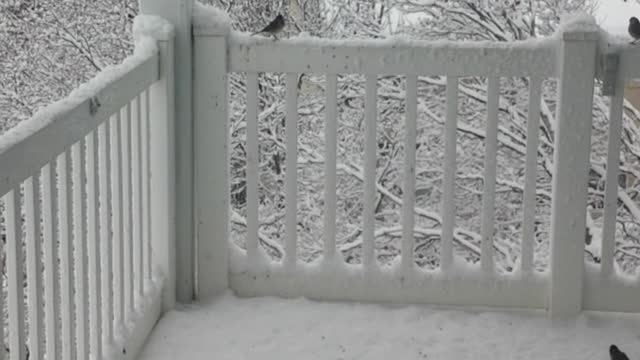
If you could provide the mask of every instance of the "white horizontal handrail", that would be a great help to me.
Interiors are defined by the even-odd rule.
[[[274,41],[269,39],[248,36],[241,33],[233,33],[229,38],[229,72],[286,72],[309,73],[355,73],[380,74],[474,76],[527,76],[548,77],[556,75],[557,69],[556,53],[557,49],[557,39],[529,40],[515,43],[430,41],[399,39],[371,40],[330,40],[304,37]]]
[[[139,47],[145,49],[121,64],[105,70],[64,99],[48,106],[38,112],[35,116],[11,129],[0,138],[0,195],[5,194],[73,144],[80,140],[125,105],[133,98],[159,79],[160,74],[158,53],[154,42],[149,38],[149,43]]]

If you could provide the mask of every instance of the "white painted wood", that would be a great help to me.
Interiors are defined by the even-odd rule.
[[[8,287],[8,308],[9,322],[8,327],[9,333],[8,346],[11,351],[10,356],[10,360],[26,360],[26,355],[25,318],[25,314],[23,292],[23,280],[24,276],[23,269],[22,241],[20,198],[20,188],[18,185],[4,196],[5,215],[6,237],[7,251],[6,255]]]
[[[114,135],[113,137],[112,156],[113,162],[112,171],[113,197],[114,244],[113,255],[114,283],[114,299],[115,321],[115,328],[122,329],[125,323],[125,319],[124,264],[124,243],[125,239],[124,230],[124,219],[123,214],[124,208],[123,179],[122,172],[124,168],[122,161],[123,157],[122,148],[122,125],[124,121],[124,113],[126,117],[126,109],[122,109],[116,115],[113,130]]]
[[[601,51],[596,77],[602,80],[602,84],[601,91],[602,95],[608,96],[615,95],[616,87],[616,83],[618,78],[619,66],[619,53],[610,51],[609,48],[605,50]]]
[[[414,232],[415,218],[414,209],[416,197],[415,194],[416,148],[417,124],[417,76],[407,75],[406,82],[405,147],[405,154],[404,165],[402,222],[403,226],[401,255],[402,257],[401,268],[404,273],[414,268]]]
[[[46,301],[44,301],[46,348],[46,354],[47,358],[57,358],[59,355],[58,331],[59,311],[58,312],[59,280],[57,250],[59,241],[57,229],[58,207],[57,203],[58,197],[56,182],[57,173],[56,170],[56,161],[51,161],[44,169],[42,181],[43,229],[44,253],[44,294]]]
[[[78,358],[88,359],[90,350],[89,345],[89,294],[88,290],[87,237],[86,184],[87,179],[86,174],[86,142],[83,138],[79,143],[75,144],[72,148],[73,164],[73,194],[74,240],[75,292],[76,316],[76,338],[77,354]]]
[[[175,146],[175,107],[174,64],[174,48],[173,39],[159,42],[161,65],[161,78],[149,88],[151,105],[150,110],[150,116],[152,123],[150,136],[151,156],[150,162],[151,174],[151,219],[152,256],[153,265],[166,280],[162,289],[162,309],[166,311],[174,308],[176,300],[177,273],[176,266],[176,213],[175,182],[176,170],[175,161],[176,157]],[[181,285],[181,293],[185,294],[190,287],[188,283]],[[180,266],[186,266],[183,260]]]
[[[456,212],[454,199],[455,191],[456,165],[456,139],[458,103],[458,78],[453,76],[447,76],[446,94],[447,98],[446,103],[447,108],[446,115],[444,135],[445,149],[444,153],[443,178],[443,185],[442,216],[443,220],[442,225],[441,252],[441,269],[446,272],[450,270],[453,260],[453,237]]]
[[[100,217],[100,266],[102,271],[101,284],[102,305],[101,308],[102,325],[103,345],[105,349],[114,341],[113,336],[113,297],[112,248],[113,241],[112,232],[112,217],[111,174],[111,130],[113,117],[104,122],[98,129],[99,147],[98,145],[99,161],[99,169]]]
[[[142,159],[141,136],[142,110],[143,103],[139,94],[134,100],[136,113],[132,123],[132,162],[133,204],[132,208],[133,222],[133,268],[134,290],[135,298],[141,298],[144,292],[143,259],[143,240],[142,236],[143,232],[142,199]]]
[[[39,350],[46,351],[48,358],[74,358],[77,349],[79,358],[88,358],[90,350],[96,356],[101,356],[102,334],[100,322],[101,312],[110,313],[109,306],[102,307],[100,290],[103,285],[110,294],[108,277],[103,283],[102,274],[109,277],[110,271],[104,274],[98,271],[104,263],[100,253],[101,247],[108,244],[95,244],[89,255],[83,248],[89,240],[98,240],[99,231],[109,234],[110,224],[98,230],[98,209],[107,206],[109,195],[99,195],[103,188],[108,194],[110,185],[99,186],[99,177],[95,175],[98,156],[91,141],[93,161],[89,163],[92,188],[85,186],[86,178],[84,166],[84,149],[78,154],[74,174],[75,180],[71,181],[71,169],[70,153],[64,150],[92,130],[130,97],[158,79],[159,67],[159,57],[154,55],[140,61],[128,74],[114,79],[97,91],[97,96],[80,103],[70,109],[51,113],[47,117],[37,116],[33,120],[29,137],[9,136],[0,140],[0,162],[12,163],[11,172],[0,176],[0,186],[5,187],[9,190],[49,160],[52,154],[60,153],[57,172],[54,166],[46,168],[43,196],[44,242],[44,266],[33,260],[27,270],[37,275],[37,266],[44,270],[44,284],[37,287],[44,290],[44,296],[37,296],[36,285],[38,277],[34,277],[29,298],[32,304],[44,297],[42,306],[33,306],[35,310],[44,309],[44,322],[39,326],[37,315],[32,315],[31,327],[32,358],[40,358]],[[31,220],[29,230],[31,239],[38,239],[27,244],[31,247],[30,257],[38,259],[39,235],[34,234],[39,230],[39,221]],[[27,191],[27,218],[38,219],[37,208],[28,205],[38,204],[32,189]],[[89,102],[101,101],[97,111],[88,113]],[[46,336],[46,350],[34,344],[43,341],[36,338]],[[88,195],[90,204],[89,208],[95,216],[86,213],[85,199]],[[92,305],[93,318],[89,327],[88,305]],[[90,299],[88,294],[89,284],[87,277],[91,277],[92,294]],[[71,245],[74,230],[76,243],[75,250]],[[112,332],[107,327],[106,336],[110,339]],[[87,271],[89,256],[91,260],[91,271]],[[106,182],[110,171],[103,171]],[[89,333],[93,344],[94,349],[90,349]],[[74,309],[73,293],[78,306]],[[110,264],[111,260],[108,256],[104,261]],[[77,263],[73,267],[72,259]]]
[[[485,143],[485,159],[484,163],[485,171],[483,185],[483,198],[482,219],[481,234],[482,238],[481,251],[481,266],[483,271],[491,274],[494,270],[494,251],[493,247],[495,208],[495,192],[497,157],[497,145],[498,119],[500,88],[500,78],[491,76],[488,80],[487,121]]]
[[[631,44],[618,48],[619,54],[618,75],[618,79],[631,79],[640,78],[640,69],[636,66],[640,60],[640,49],[632,44]]]
[[[143,211],[144,215],[144,234],[143,238],[144,248],[144,277],[148,283],[152,278],[152,262],[151,223],[151,188],[150,184],[151,180],[150,155],[150,94],[148,89],[143,94],[144,103],[143,126],[143,174],[143,198],[144,207]]]
[[[618,208],[618,184],[621,138],[621,134],[623,118],[624,94],[624,81],[620,80],[616,83],[615,95],[611,97],[609,120],[608,149],[607,154],[607,163],[605,181],[605,193],[603,227],[602,225],[601,267],[602,277],[609,277],[613,272],[613,267],[615,256],[616,220]]]
[[[597,37],[589,32],[564,33],[560,60],[556,65],[555,49],[544,42],[535,52],[516,43],[513,55],[499,45],[488,50],[474,44],[456,48],[448,44],[418,43],[391,48],[389,44],[320,43],[303,45],[291,40],[272,42],[233,36],[231,64],[226,64],[226,34],[196,37],[195,79],[193,155],[186,140],[191,117],[185,115],[187,126],[175,125],[174,51],[171,39],[160,42],[160,69],[149,60],[133,71],[143,84],[153,82],[142,75],[155,67],[161,77],[140,100],[130,89],[144,90],[138,82],[119,92],[106,87],[108,109],[134,99],[122,118],[117,110],[113,136],[93,118],[66,133],[62,127],[76,124],[87,111],[81,105],[55,119],[31,137],[13,143],[0,142],[0,165],[18,161],[18,149],[35,154],[9,174],[0,176],[0,191],[10,192],[5,197],[10,260],[9,267],[9,290],[21,291],[20,183],[25,179],[25,211],[29,310],[37,309],[35,294],[44,289],[44,324],[48,358],[71,358],[74,333],[77,338],[78,359],[99,358],[112,346],[113,317],[120,326],[133,319],[130,336],[122,340],[127,358],[133,358],[161,312],[174,306],[177,282],[181,299],[193,298],[193,227],[197,238],[196,295],[206,299],[230,286],[241,295],[291,295],[330,300],[385,301],[542,308],[548,306],[552,316],[570,316],[583,309],[637,311],[636,302],[606,298],[606,294],[621,292],[625,298],[637,298],[637,289],[616,279],[584,275],[584,212],[586,185],[575,179],[586,179]],[[374,243],[375,232],[377,85],[377,68],[408,73],[403,201],[402,270],[413,269],[417,111],[417,72],[442,69],[448,75],[442,215],[442,272],[425,273],[410,271],[401,286],[391,273],[376,274],[375,284],[360,281],[376,266]],[[351,272],[339,268],[331,275],[310,272],[305,264],[296,264],[297,75],[300,59],[306,73],[312,69],[327,71],[326,107],[325,257],[335,259],[337,111],[337,72],[362,71],[366,72],[363,239],[363,266]],[[494,270],[493,247],[499,87],[499,76],[534,75],[531,82],[527,142],[523,238],[521,267],[529,275],[526,283],[515,277],[485,276]],[[489,75],[488,105],[482,228],[482,273],[463,273],[462,279],[451,280],[454,235],[458,77],[470,71],[475,75]],[[269,265],[269,277],[249,267],[259,262],[258,213],[258,70],[279,69],[286,71],[286,255],[283,264]],[[248,270],[232,272],[228,280],[228,233],[227,66],[247,69],[247,108]],[[533,273],[536,168],[541,78],[555,73],[557,67],[561,75],[556,142],[552,238],[552,268],[550,283]],[[605,210],[602,274],[612,275],[619,150],[623,99],[619,94],[612,102]],[[57,153],[58,168],[47,164],[43,178],[44,260],[44,287],[30,286],[38,271],[38,179],[32,176]],[[22,297],[9,292],[11,343],[19,350],[25,344]],[[180,245],[176,247],[176,213],[194,202],[193,198],[175,199],[191,192],[187,179],[195,174],[196,204],[180,215]],[[295,64],[282,57],[295,48],[300,55]],[[157,269],[162,287],[150,280],[152,264]],[[539,65],[523,66],[524,56],[530,60],[546,57]],[[406,63],[414,54],[424,54],[425,61]],[[73,290],[75,294],[77,328],[73,328]],[[125,77],[112,84],[129,85],[131,80]],[[96,116],[107,121],[110,113],[101,111]],[[42,342],[35,331],[28,341]],[[78,140],[82,142],[69,153],[68,146]],[[53,145],[46,147],[37,142],[50,139]],[[181,177],[176,192],[175,173]],[[176,9],[163,0],[162,7]],[[489,59],[498,59],[491,65],[483,63]],[[37,345],[30,356],[38,357]]]
[[[544,276],[533,276],[525,282],[516,277],[498,275],[495,279],[490,279],[476,271],[463,271],[454,282],[448,274],[441,272],[411,272],[401,280],[395,272],[382,271],[375,273],[375,281],[363,281],[368,273],[365,268],[349,266],[334,266],[331,272],[316,272],[308,264],[300,263],[298,270],[291,275],[280,266],[271,266],[268,271],[255,272],[248,270],[248,266],[241,266],[242,271],[231,271],[230,276],[230,285],[236,295],[244,297],[265,296],[281,296],[282,292],[292,297],[305,297],[313,300],[371,302],[410,304],[439,304],[453,306],[486,306],[512,308],[544,309],[548,282]]]
[[[258,181],[259,171],[258,164],[259,158],[258,135],[258,82],[257,73],[247,73],[247,83],[246,87],[247,97],[246,124],[247,131],[246,140],[247,155],[246,164],[246,199],[247,225],[246,248],[250,264],[256,264],[258,256],[258,229],[259,225],[258,214],[259,199],[258,190]]]
[[[62,340],[61,345],[61,356],[65,359],[72,359],[75,357],[74,340],[74,314],[73,287],[74,283],[73,264],[73,219],[72,210],[73,204],[72,191],[73,187],[72,180],[72,155],[69,149],[59,156],[58,167],[58,180],[59,198],[58,205],[59,213],[58,217],[59,221],[60,281],[60,300],[61,331],[60,336]]]
[[[99,160],[98,147],[99,145],[98,130],[91,132],[87,137],[87,203],[88,221],[87,225],[88,233],[87,241],[88,249],[88,268],[90,303],[90,343],[91,353],[93,357],[99,359],[103,357],[102,346],[102,299],[101,295],[102,285],[100,244],[103,240],[100,236],[99,192],[100,188],[99,183]]]
[[[171,288],[176,287],[179,302],[187,303],[193,301],[194,289],[194,223],[194,139],[193,112],[192,108],[193,96],[193,79],[192,56],[193,52],[192,21],[192,12],[194,0],[140,0],[140,13],[157,15],[169,21],[175,29],[175,39],[172,39],[171,51],[175,46],[175,53],[171,53],[171,59],[163,57],[167,66],[162,70],[162,74],[170,74],[172,81],[171,85],[176,88],[164,95],[172,95],[171,107],[163,107],[163,111],[173,111],[170,115],[175,121],[175,127],[171,129],[176,153],[173,161],[176,171],[174,175],[175,187],[174,199],[175,209],[171,215],[175,222],[173,226],[178,242],[172,245],[176,255],[171,257],[178,263],[175,268],[177,281]],[[169,70],[169,64],[174,65]]]
[[[297,148],[297,130],[298,114],[297,103],[298,91],[297,93],[298,74],[294,73],[286,73],[286,97],[285,101],[286,105],[285,134],[286,138],[285,185],[285,256],[283,261],[288,271],[294,271],[297,260],[297,159],[298,155]]]
[[[431,75],[446,74],[452,76],[535,76],[547,77],[555,74],[557,65],[555,61],[556,50],[554,41],[539,43],[534,47],[526,43],[475,43],[412,41],[406,44],[399,43],[393,44],[386,40],[350,40],[304,39],[304,41],[282,39],[276,42],[258,37],[234,36],[230,37],[229,58],[230,72],[251,72],[342,73]]]
[[[196,279],[198,299],[203,300],[225,292],[228,287],[227,275],[228,271],[229,215],[229,164],[228,145],[229,137],[227,61],[227,46],[226,36],[194,36],[194,67],[198,76],[194,78],[195,169],[196,175],[196,216],[197,258],[197,274],[203,274]]]
[[[631,312],[636,316],[640,311],[640,304],[637,300],[640,296],[640,287],[636,286],[637,282],[624,277],[614,276],[604,277],[595,265],[594,267],[585,272],[584,285],[584,292],[585,296],[583,302],[584,311]]]
[[[124,258],[124,294],[125,321],[127,322],[131,319],[135,305],[134,300],[134,279],[133,244],[135,239],[133,236],[133,204],[132,151],[132,123],[136,114],[135,103],[132,101],[126,108],[125,116],[122,124],[122,166],[123,188],[123,227],[124,235],[123,240]]]
[[[44,344],[43,285],[42,272],[43,268],[42,261],[41,237],[40,194],[40,174],[36,173],[24,182],[24,200],[26,231],[27,282],[28,314],[29,343],[30,357],[36,359],[40,359],[43,355]],[[0,348],[0,353],[4,350]]]
[[[327,74],[325,77],[325,97],[326,101],[325,116],[325,145],[326,149],[325,158],[325,197],[324,220],[324,259],[327,261],[333,260],[336,256],[336,219],[337,197],[336,177],[337,144],[337,74]]]
[[[549,314],[553,317],[569,317],[577,315],[583,308],[583,283],[587,186],[592,118],[592,108],[599,34],[595,25],[593,31],[568,32],[562,33],[563,39],[560,47],[557,121],[557,128],[555,136],[553,193],[551,229],[551,282],[549,298]]]
[[[537,174],[538,137],[539,132],[541,91],[542,82],[540,78],[530,78],[529,91],[529,103],[528,108],[527,131],[525,169],[525,186],[523,198],[523,232],[521,248],[521,272],[524,274],[530,274],[533,270],[535,231],[536,194]]]
[[[12,170],[0,173],[0,194],[4,194],[32,174],[40,170],[50,159],[52,154],[59,154],[78,141],[99,124],[123,106],[132,97],[158,79],[158,58],[153,56],[136,67],[126,74],[102,85],[96,96],[101,103],[93,117],[89,112],[91,99],[87,99],[70,110],[49,112],[42,112],[37,116],[26,121],[24,126],[37,127],[37,131],[29,132],[30,135],[10,136],[14,131],[19,132],[22,126],[16,127],[0,138],[0,168]],[[26,158],[23,154],[30,154]],[[88,84],[89,88],[92,82]]]
[[[2,343],[6,346],[5,337],[6,332],[5,329],[8,329],[8,325],[6,321],[5,313],[8,313],[6,306],[5,296],[0,296],[0,339],[2,339]],[[0,269],[7,269],[5,261],[6,249],[5,242],[0,240]],[[0,276],[0,290],[5,291],[5,287],[6,285],[4,280],[5,276]],[[0,360],[6,360],[6,351],[0,351]],[[7,205],[4,202],[4,198],[0,198],[0,201],[3,205],[3,209],[6,209]],[[3,219],[6,218],[6,212],[1,210],[0,215]]]
[[[377,75],[367,74],[365,82],[365,110],[364,133],[364,159],[363,176],[364,180],[363,189],[363,226],[362,237],[363,241],[362,254],[363,267],[367,270],[372,270],[377,263],[374,252],[375,238],[375,220],[376,186],[377,182],[376,169],[377,147],[376,139],[377,121]]]

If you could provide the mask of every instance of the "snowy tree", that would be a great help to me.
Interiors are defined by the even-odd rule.
[[[29,118],[40,108],[65,96],[80,84],[87,81],[97,72],[108,65],[117,64],[132,51],[131,23],[137,12],[137,0],[75,1],[35,0],[9,0],[0,3],[0,83],[0,111],[3,115],[0,119],[0,133],[18,122]]]

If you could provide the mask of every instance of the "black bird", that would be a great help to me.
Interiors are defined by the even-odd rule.
[[[612,344],[609,349],[610,356],[611,360],[629,360],[629,359],[626,354],[619,349],[616,345]],[[637,18],[636,21],[637,23]]]
[[[629,20],[628,31],[629,34],[634,40],[631,42],[634,43],[639,40],[640,40],[640,21],[635,17],[631,17]]]
[[[281,32],[284,29],[285,25],[285,21],[284,17],[280,14],[278,14],[274,20],[273,20],[266,26],[261,30],[250,35],[253,35],[260,34],[264,33],[274,37],[274,39],[277,39],[277,33]]]

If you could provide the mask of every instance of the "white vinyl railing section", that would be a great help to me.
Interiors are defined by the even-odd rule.
[[[592,18],[580,18],[563,26],[554,36],[535,42],[505,43],[467,43],[412,41],[341,41],[309,38],[277,41],[230,32],[223,15],[210,8],[199,7],[194,25],[194,101],[196,212],[197,217],[199,294],[206,297],[228,286],[241,296],[303,296],[316,299],[493,306],[547,309],[552,316],[572,316],[583,310],[624,311],[640,312],[640,282],[625,280],[613,273],[615,219],[618,197],[617,180],[624,81],[640,76],[639,51],[628,48],[620,53],[619,68],[604,84],[616,88],[612,99],[606,209],[601,266],[585,266],[585,223],[594,84],[597,77],[605,77],[601,62],[599,29]],[[520,268],[512,274],[496,273],[493,241],[500,79],[508,77],[528,78],[530,85],[526,148],[523,229]],[[406,77],[406,129],[403,196],[397,200],[403,204],[401,259],[392,266],[380,267],[374,253],[375,226],[374,210],[377,191],[385,192],[376,179],[377,86],[379,73]],[[299,261],[297,254],[297,167],[298,75],[305,73],[325,75],[326,121],[324,247],[321,260],[314,265]],[[488,77],[487,115],[481,232],[481,261],[477,268],[457,259],[452,249],[464,230],[455,226],[456,144],[459,78],[465,76]],[[260,72],[286,73],[285,138],[285,229],[282,261],[273,261],[263,250],[264,235],[259,232],[259,144],[258,121],[261,111],[258,98]],[[443,197],[440,214],[415,207],[416,128],[417,76],[446,76],[446,104]],[[542,81],[546,79],[558,79],[558,101],[553,174],[553,190],[550,269],[545,273],[533,272],[534,222],[536,199],[536,165]],[[226,76],[234,72],[246,74],[246,251],[229,242],[227,199],[219,194],[228,194],[227,149],[228,115]],[[364,133],[364,165],[361,173],[336,162],[336,86],[339,74],[364,74],[365,78]],[[336,171],[347,171],[363,180],[362,265],[347,265],[336,250]],[[440,270],[426,272],[414,265],[414,214],[424,215],[442,226],[435,230],[442,239]],[[385,193],[391,200],[396,195]]]
[[[615,69],[602,65],[599,30],[592,20],[584,19],[565,25],[555,36],[533,43],[468,43],[409,41],[268,40],[232,33],[225,14],[197,5],[192,29],[189,1],[142,1],[143,9],[177,21],[169,22],[153,16],[138,17],[134,29],[137,49],[133,57],[97,76],[66,99],[50,106],[0,138],[1,254],[7,274],[0,303],[0,339],[5,339],[8,352],[0,351],[0,359],[134,359],[163,310],[172,309],[176,299],[189,302],[195,293],[202,300],[232,288],[239,295],[305,296],[315,299],[475,305],[547,309],[552,316],[572,316],[583,310],[640,312],[640,281],[620,279],[614,266],[616,203],[623,200],[617,185],[625,80],[640,77],[640,51],[632,48],[609,49],[618,59]],[[525,181],[520,269],[510,275],[496,273],[493,242],[500,78],[517,76],[530,79],[525,160]],[[300,73],[325,74],[326,122],[324,247],[321,262],[311,265],[299,261],[296,235],[298,79]],[[376,192],[385,190],[375,181],[378,74],[406,76],[406,148],[402,197],[385,194],[404,206],[401,217],[402,240],[400,260],[392,266],[380,267],[374,253]],[[488,77],[488,86],[483,193],[479,267],[470,266],[454,256],[454,246],[464,231],[455,225],[455,195],[459,77]],[[262,72],[286,73],[285,140],[285,229],[282,262],[273,262],[263,251],[258,215],[259,198],[258,74]],[[440,213],[416,207],[415,188],[418,76],[446,76],[446,96],[443,198]],[[537,146],[542,80],[558,79],[551,240],[552,253],[549,272],[533,272],[533,255]],[[588,165],[594,86],[598,77],[611,89],[610,127],[601,265],[584,265]],[[246,73],[247,175],[246,251],[229,242],[228,73]],[[364,167],[360,173],[337,162],[337,95],[338,74],[365,74]],[[363,180],[363,264],[346,265],[336,247],[337,171],[347,171]],[[414,215],[432,218],[441,228],[431,230],[442,238],[440,270],[425,271],[414,266]]]
[[[4,329],[8,330],[6,348],[0,349],[0,359],[73,359],[134,358],[160,315],[161,307],[173,307],[172,226],[173,146],[173,32],[170,24],[158,18],[137,18],[135,29],[136,54],[120,65],[104,71],[65,99],[46,108],[29,120],[12,129],[0,139],[0,194],[2,198],[0,213],[6,246],[4,253],[7,283],[0,304],[0,315],[7,306],[8,319],[1,317],[0,340],[5,338]]]

